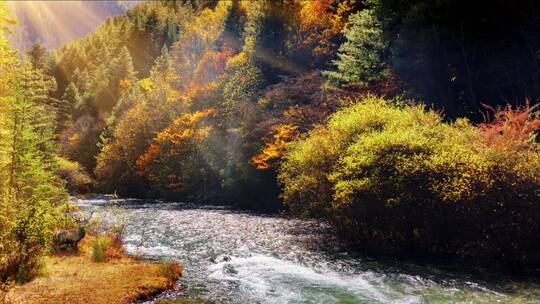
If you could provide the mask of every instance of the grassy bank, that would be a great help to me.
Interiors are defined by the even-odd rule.
[[[50,304],[57,303],[93,303],[97,304],[132,303],[142,299],[146,299],[168,289],[174,288],[176,282],[182,273],[181,267],[175,263],[156,263],[133,258],[126,255],[120,240],[111,234],[97,236],[88,234],[79,244],[78,254],[65,254],[46,257],[43,261],[42,274],[31,282],[11,288],[7,294],[5,302],[9,304],[28,303]]]
[[[12,288],[7,295],[7,303],[24,303],[28,304],[35,303],[45,304],[60,303],[93,303],[97,304],[130,303],[140,299],[148,298],[161,292],[174,287],[176,280],[181,276],[181,269],[177,264],[163,263],[152,263],[129,258],[124,258],[102,263],[93,262],[90,257],[83,255],[75,255],[71,256],[56,256],[45,258],[45,274],[26,284]]]

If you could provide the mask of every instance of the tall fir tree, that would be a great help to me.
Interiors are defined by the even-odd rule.
[[[26,55],[28,59],[32,65],[34,69],[45,69],[48,59],[48,54],[46,49],[39,43],[34,43],[30,49],[26,52]]]
[[[162,72],[168,70],[171,66],[171,59],[170,54],[168,49],[164,44],[161,51],[161,55],[154,61],[154,65],[152,67],[150,71],[150,75],[153,76],[160,72]]]
[[[328,72],[327,75],[332,79],[341,83],[359,85],[366,85],[374,81],[385,77],[390,74],[388,63],[388,53],[387,46],[383,38],[382,26],[375,15],[374,11],[370,9],[365,9],[349,17],[350,27],[345,29],[343,32],[347,40],[339,47],[338,59],[334,62],[337,67],[337,71]]]
[[[47,104],[42,102],[43,87],[42,75],[29,64],[21,64],[8,42],[4,31],[6,11],[3,3],[0,4],[0,154],[0,284],[14,280],[21,282],[32,279],[40,270],[40,258],[47,252],[52,236],[52,230],[56,222],[59,209],[68,200],[62,183],[53,173],[56,163],[54,152],[54,142],[52,138],[52,116],[48,115]]]

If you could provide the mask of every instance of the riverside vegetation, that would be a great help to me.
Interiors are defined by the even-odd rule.
[[[37,43],[20,58],[6,40],[12,21],[1,2],[0,71],[0,281],[29,281],[39,273],[42,257],[49,253],[52,232],[70,224],[67,192],[103,192],[132,197],[183,200],[198,203],[218,202],[243,208],[268,211],[283,210],[293,215],[327,220],[358,249],[377,254],[439,257],[493,266],[529,270],[539,268],[540,156],[539,140],[540,114],[536,101],[540,98],[538,8],[536,1],[523,1],[516,5],[503,1],[469,4],[458,1],[411,1],[404,4],[392,0],[242,1],[185,0],[142,3],[121,15],[110,17],[92,33],[49,52]]]

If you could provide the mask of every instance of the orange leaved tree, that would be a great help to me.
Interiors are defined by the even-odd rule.
[[[143,154],[136,161],[137,174],[144,177],[157,189],[165,189],[176,196],[187,197],[197,196],[197,198],[203,198],[207,196],[207,191],[210,187],[215,186],[213,175],[205,157],[204,142],[209,136],[213,130],[209,120],[216,112],[213,108],[181,115],[170,125],[156,135],[153,142]]]

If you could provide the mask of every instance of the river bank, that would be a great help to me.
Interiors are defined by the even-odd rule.
[[[116,304],[135,303],[141,300],[145,300],[165,291],[174,289],[177,281],[182,276],[182,270],[178,263],[164,262],[153,262],[126,256],[103,262],[94,262],[87,250],[82,250],[79,254],[47,256],[44,260],[43,274],[30,282],[11,288],[7,294],[5,302],[9,304],[33,304],[77,303]]]

